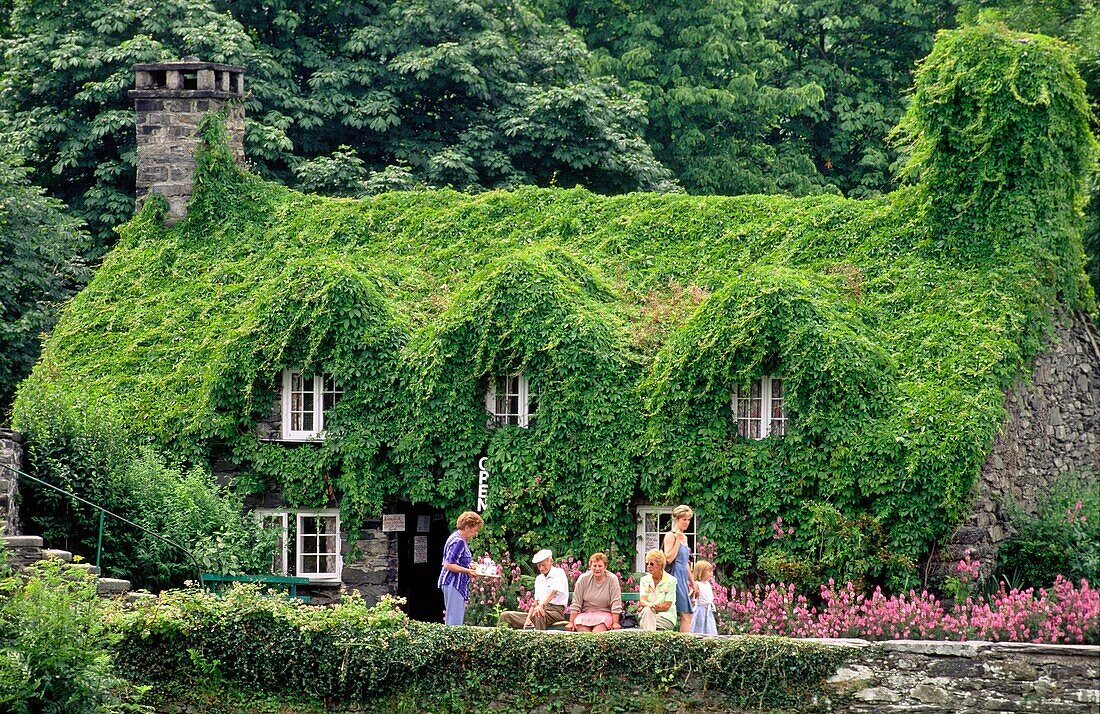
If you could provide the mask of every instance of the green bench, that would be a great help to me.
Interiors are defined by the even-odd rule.
[[[215,594],[221,594],[227,584],[236,582],[247,583],[258,583],[270,588],[286,592],[289,597],[307,603],[312,599],[308,596],[298,594],[297,589],[299,585],[309,585],[311,581],[306,578],[289,576],[267,575],[227,575],[212,573],[204,573],[202,576],[205,587]]]
[[[638,602],[640,595],[636,593],[621,593],[621,599],[625,610],[628,603],[634,602]],[[552,623],[546,628],[549,630],[564,630],[568,623],[568,619]],[[572,593],[570,593],[570,604],[572,599]]]

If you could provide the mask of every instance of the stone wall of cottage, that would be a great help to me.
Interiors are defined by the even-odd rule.
[[[17,508],[18,480],[16,474],[2,466],[18,469],[23,469],[23,435],[19,432],[0,428],[0,534],[13,535],[20,535],[22,531]]]
[[[1010,517],[1013,510],[1034,515],[1041,500],[1058,480],[1073,472],[1096,480],[1100,471],[1100,336],[1085,315],[1067,315],[1062,318],[1050,348],[1034,360],[1031,382],[1020,382],[1006,393],[1007,420],[994,442],[973,493],[973,510],[947,546],[933,558],[930,570],[934,580],[950,572],[950,567],[968,552],[982,562],[982,572],[988,574],[996,562],[998,548],[1013,531]]]

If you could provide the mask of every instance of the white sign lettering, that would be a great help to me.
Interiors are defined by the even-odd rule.
[[[487,457],[481,457],[478,462],[479,473],[477,497],[477,511],[483,511],[487,506],[489,474],[487,468]]]

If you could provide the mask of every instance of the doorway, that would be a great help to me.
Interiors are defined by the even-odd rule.
[[[406,529],[398,534],[398,581],[397,594],[406,600],[405,611],[412,620],[443,622],[443,597],[437,585],[440,572],[444,545],[452,530],[444,513],[434,508],[418,504],[404,504],[401,509],[406,515]]]

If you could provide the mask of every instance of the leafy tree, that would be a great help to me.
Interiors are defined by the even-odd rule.
[[[87,272],[78,254],[88,245],[88,237],[79,221],[67,215],[60,201],[46,197],[43,190],[30,184],[27,169],[16,163],[8,148],[0,141],[0,414],[6,414],[17,383],[30,373],[39,353],[39,336],[53,326],[56,306],[86,281]]]
[[[393,0],[389,2],[320,4],[293,0],[283,0],[262,6],[240,1],[227,5],[264,46],[281,48],[280,63],[295,70],[301,103],[288,107],[282,117],[298,156],[321,156],[345,167],[358,156],[368,172],[399,164],[430,185],[493,187],[527,183],[581,184],[601,192],[664,188],[669,177],[643,142],[644,106],[611,81],[590,77],[588,52],[576,34],[560,24],[547,24],[517,0]],[[294,167],[296,159],[287,155],[282,163]]]
[[[134,113],[126,93],[133,85],[132,64],[194,54],[213,61],[261,64],[251,42],[239,24],[204,0],[169,0],[152,4],[132,0],[104,3],[82,0],[61,4],[44,0],[13,0],[9,36],[2,40],[4,62],[0,85],[0,112],[8,114],[12,137],[34,171],[32,180],[69,205],[70,209],[89,224],[96,240],[89,257],[97,257],[112,239],[111,229],[129,218],[134,208]]]
[[[814,78],[804,79],[784,72],[786,61],[776,43],[765,38],[762,10],[754,0],[686,0],[650,2],[635,0],[543,0],[548,13],[565,18],[583,32],[589,45],[597,50],[601,71],[619,78],[647,99],[649,127],[646,135],[656,154],[690,192],[710,194],[777,193],[808,194],[830,189],[816,170],[804,147],[791,142],[788,126],[794,117],[808,115],[824,96]]]
[[[610,80],[590,77],[588,50],[569,29],[545,23],[516,0],[399,0],[321,3],[281,0],[261,4],[212,0],[167,0],[153,4],[131,0],[114,3],[78,0],[61,5],[45,0],[12,0],[11,32],[3,41],[5,63],[0,85],[0,111],[9,112],[19,145],[34,167],[34,178],[91,224],[99,252],[112,241],[110,229],[132,215],[134,162],[133,113],[126,91],[132,86],[131,64],[191,56],[249,66],[246,153],[261,174],[290,181],[301,163],[336,152],[362,160],[369,171],[399,164],[427,184],[490,188],[525,182],[579,184],[604,192],[668,187],[668,175],[641,138],[644,106]]]
[[[765,35],[779,43],[786,61],[785,68],[788,83],[816,83],[824,89],[825,101],[791,120],[788,139],[799,143],[813,158],[816,168],[845,194],[854,197],[872,197],[891,190],[897,153],[887,144],[887,136],[903,115],[906,106],[905,93],[911,85],[914,64],[931,50],[934,32],[952,23],[952,3],[947,0],[864,0],[858,3],[842,0],[764,0],[764,16],[768,18]]]

